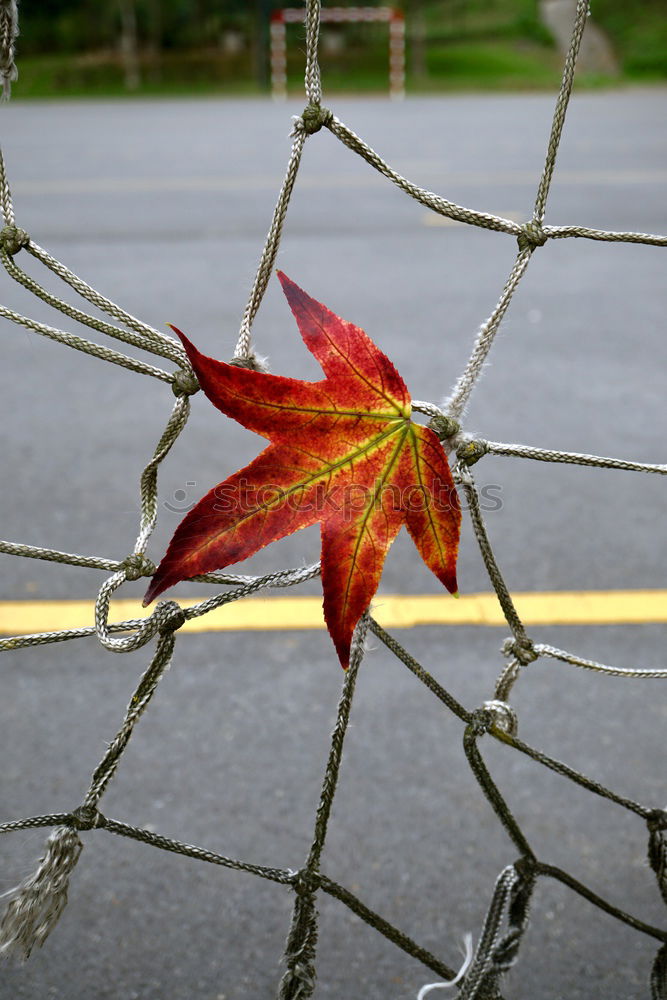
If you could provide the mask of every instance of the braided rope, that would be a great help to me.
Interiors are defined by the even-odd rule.
[[[31,239],[26,247],[27,252],[37,259],[85,299],[145,338],[142,344],[143,349],[150,350],[175,360],[177,364],[187,365],[187,358],[179,342],[149,325],[139,320],[104,296],[72,272],[63,264],[33,241]],[[58,304],[57,309],[63,308]]]
[[[6,240],[11,234],[11,230],[8,226],[4,231],[5,235],[5,243],[0,252],[0,258],[6,270],[11,277],[33,294],[72,319],[100,332],[134,346],[152,352],[177,363],[188,365],[184,353],[167,343],[152,340],[114,326],[88,314],[53,295],[40,286],[38,282],[33,279],[17,266],[11,253],[6,249]],[[24,248],[30,249],[29,238]]]
[[[173,382],[173,376],[169,373],[139,360],[122,354],[102,345],[98,345],[84,338],[39,322],[0,305],[0,316],[16,324],[21,325],[41,335],[87,354],[123,367],[136,373],[148,375],[167,382]]]
[[[567,452],[516,444],[508,444],[497,442],[483,441],[484,451],[489,454],[527,458],[545,462],[562,463],[630,471],[639,471],[663,475],[667,474],[667,465],[644,463],[580,453]]]
[[[4,99],[9,99],[11,92],[11,84],[17,80],[18,74],[14,59],[15,58],[14,47],[18,31],[18,13],[16,0],[1,0],[0,5],[0,81],[2,85],[2,95]]]

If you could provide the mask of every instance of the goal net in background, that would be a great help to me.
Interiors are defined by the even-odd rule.
[[[638,803],[519,739],[511,689],[527,665],[544,656],[593,671],[634,679],[667,677],[667,671],[611,666],[535,640],[526,629],[503,578],[483,517],[472,467],[489,454],[658,475],[667,474],[667,466],[484,440],[465,433],[465,410],[501,322],[535,252],[551,240],[571,238],[667,246],[667,236],[545,224],[544,217],[588,7],[587,0],[580,0],[532,218],[524,223],[460,206],[411,182],[397,172],[322,103],[317,50],[321,10],[317,0],[308,0],[306,7],[306,107],[295,123],[292,151],[240,331],[235,357],[237,364],[258,368],[250,332],[273,269],[304,145],[324,128],[401,190],[438,215],[516,238],[516,257],[495,309],[481,326],[469,360],[444,405],[416,403],[456,459],[456,477],[465,494],[473,532],[511,635],[503,647],[508,663],[484,704],[467,708],[368,613],[356,631],[351,667],[345,678],[310,845],[299,871],[243,861],[110,817],[101,810],[101,799],[120,765],[135,727],[148,707],[173,656],[177,631],[186,623],[228,603],[272,587],[292,587],[318,575],[319,564],[252,577],[225,573],[209,574],[199,582],[225,588],[193,606],[165,600],[147,618],[110,623],[111,597],[127,582],[151,575],[154,567],[145,553],[158,516],[157,472],[185,427],[197,384],[178,343],[107,299],[41,247],[15,216],[8,179],[0,161],[0,204],[4,217],[0,253],[7,275],[63,314],[101,335],[155,354],[155,364],[148,364],[118,350],[32,319],[1,305],[0,316],[70,347],[169,385],[172,410],[164,431],[141,477],[141,520],[131,554],[108,557],[62,552],[18,541],[0,542],[0,551],[10,556],[89,567],[107,575],[99,590],[94,623],[81,628],[14,636],[0,640],[0,649],[12,651],[93,637],[105,651],[124,653],[154,646],[150,662],[76,809],[4,821],[0,833],[51,827],[45,854],[36,869],[11,894],[0,924],[0,949],[26,957],[47,939],[66,904],[70,877],[82,854],[82,834],[101,836],[102,830],[200,861],[248,873],[294,892],[293,914],[285,952],[285,971],[278,990],[281,1000],[309,997],[315,989],[318,926],[317,899],[322,893],[332,897],[429,970],[425,977],[452,980],[456,971],[366,904],[356,893],[327,876],[321,864],[365,640],[372,632],[462,725],[465,754],[474,777],[512,843],[515,859],[503,867],[493,888],[486,920],[477,933],[474,954],[458,987],[465,1000],[500,998],[502,977],[517,959],[535,886],[542,879],[553,879],[626,926],[656,941],[657,954],[650,977],[653,1000],[667,997],[667,931],[637,918],[617,902],[608,902],[566,871],[539,856],[490,773],[479,745],[485,735],[636,817],[647,826],[650,864],[667,901],[667,814],[659,803]],[[71,305],[43,287],[19,265],[26,253],[105,315],[102,319]],[[12,22],[7,18],[1,34],[5,72],[11,77]],[[434,864],[433,889],[437,907],[449,904],[442,897]],[[377,986],[387,996],[391,987]]]
[[[389,45],[388,72],[390,98],[399,99],[405,97],[405,25],[403,12],[397,8],[384,6],[376,7],[353,7],[324,7],[320,13],[320,22],[337,25],[346,24],[384,24],[388,25]],[[270,29],[271,88],[274,99],[287,99],[287,24],[304,25],[305,13],[304,8],[283,8],[273,12]]]

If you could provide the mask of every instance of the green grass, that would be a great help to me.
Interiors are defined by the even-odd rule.
[[[147,96],[250,96],[260,94],[249,57],[244,54],[223,59],[217,49],[163,54],[159,67],[144,59],[140,88],[130,92],[125,87],[122,66],[115,52],[89,54],[84,56],[33,56],[19,59],[19,79],[12,91],[14,98],[97,98]],[[426,76],[406,81],[408,93],[551,90],[558,87],[562,70],[562,59],[553,48],[537,41],[508,37],[491,40],[484,39],[438,42],[428,47]],[[386,94],[388,87],[386,45],[348,48],[336,58],[323,58],[322,73],[327,93]],[[637,58],[627,69],[623,80],[577,76],[577,84],[582,87],[603,86],[635,79],[643,80],[657,78],[654,61],[647,56],[644,64]],[[292,53],[289,66],[289,88],[295,95],[303,91],[303,55],[298,49]]]
[[[147,59],[142,67],[140,87],[129,92],[125,85],[122,65],[115,54],[97,53],[84,56],[33,56],[18,60],[19,78],[12,88],[12,98],[36,98],[83,97],[98,98],[113,97],[227,94],[232,97],[259,93],[259,88],[248,71],[245,61],[227,60],[224,66],[218,55],[206,51],[197,51],[188,53],[168,54],[161,61],[158,73]]]
[[[540,89],[558,86],[562,70],[560,57],[551,49],[527,42],[472,42],[467,41],[430,47],[427,58],[428,78],[439,89],[490,89]]]
[[[408,79],[407,90],[412,93],[426,92],[552,89],[558,85],[562,69],[562,56],[556,52],[550,33],[540,22],[538,0],[420,0],[419,4],[406,0],[405,7],[408,17],[408,67],[412,66],[411,33],[421,23],[425,36],[426,64],[416,57],[419,75]],[[18,48],[20,78],[14,92],[16,97],[128,97],[118,50],[114,17],[102,4],[99,20],[91,26],[77,15],[74,0],[61,0],[62,15],[55,18],[41,11],[34,0],[32,16],[26,0],[22,33]],[[254,75],[254,3],[234,22],[242,34],[244,49],[234,54],[221,52],[219,24],[215,19],[208,25],[184,14],[186,3],[174,22],[176,5],[167,5],[163,30],[166,46],[157,59],[142,56],[141,85],[132,93],[140,95],[249,95],[262,93]],[[621,76],[613,80],[577,75],[577,86],[602,86],[612,83],[667,81],[667,31],[666,0],[592,0],[593,18],[611,39],[621,66]],[[388,88],[387,25],[364,24],[335,28],[323,25],[320,59],[327,93],[386,93]],[[287,27],[288,75],[291,92],[303,92],[304,46],[303,24]],[[327,44],[337,37],[344,42],[337,53]],[[191,48],[168,48],[185,42],[188,36],[192,42]],[[87,45],[98,45],[98,51],[78,52]],[[180,30],[187,23],[187,34]]]
[[[664,0],[644,0],[640,6],[624,0],[595,0],[595,18],[608,34],[619,56],[624,74],[631,79],[644,80],[667,80],[667,15]]]
[[[457,91],[512,90],[532,90],[558,87],[561,75],[561,60],[554,50],[532,43],[509,40],[494,42],[455,42],[430,46],[427,60],[427,75],[418,79],[407,79],[408,93],[427,93]],[[350,63],[343,71],[334,65],[322,69],[327,91],[352,92],[386,91],[388,86],[387,70],[382,60],[379,67],[367,61],[366,69],[362,70]],[[290,90],[296,91],[300,85],[299,71],[294,66],[290,73]]]

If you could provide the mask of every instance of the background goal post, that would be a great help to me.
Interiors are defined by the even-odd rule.
[[[393,7],[384,6],[380,7],[340,7],[322,8],[320,15],[321,23],[371,23],[378,22],[387,23],[389,30],[389,96],[394,99],[402,99],[405,95],[405,24],[403,12]],[[286,24],[303,23],[305,19],[305,8],[281,8],[272,13],[270,33],[271,63],[271,88],[274,99],[287,99],[287,57]]]

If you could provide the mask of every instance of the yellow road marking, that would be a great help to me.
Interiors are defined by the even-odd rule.
[[[634,590],[630,591],[602,591],[519,593],[513,595],[518,613],[526,625],[593,625],[667,623],[667,590]],[[446,595],[377,595],[373,603],[373,614],[384,627],[411,627],[421,625],[469,625],[500,626],[505,624],[496,596],[490,592],[462,596],[457,601]],[[187,622],[181,631],[196,632],[246,630],[287,630],[320,629],[325,628],[320,597],[290,597],[244,598]],[[91,626],[94,622],[94,606],[91,600],[49,600],[43,601],[0,601],[0,634],[19,635]],[[114,622],[145,617],[151,612],[142,608],[138,600],[119,599],[112,601],[110,620]],[[183,607],[190,607],[202,598],[178,600]]]

